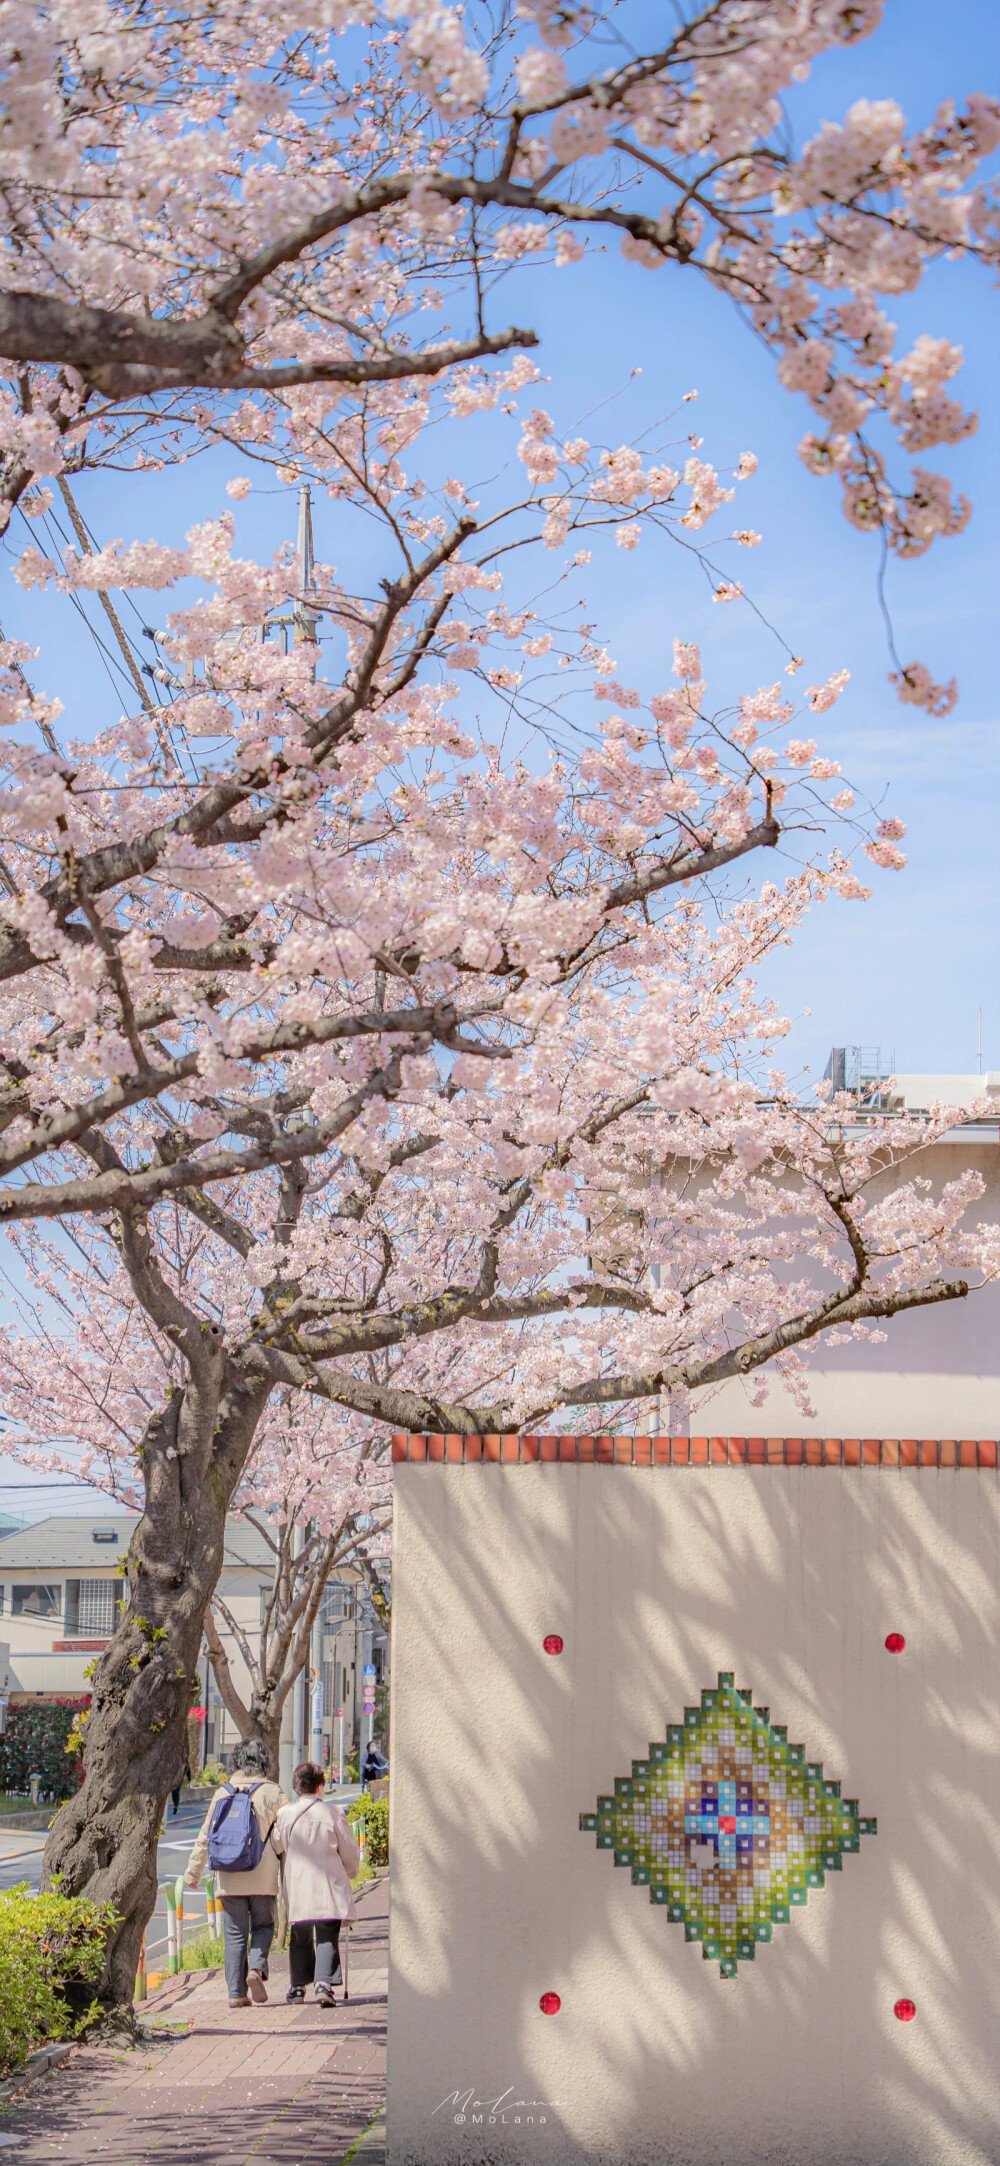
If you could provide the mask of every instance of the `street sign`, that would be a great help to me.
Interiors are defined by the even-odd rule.
[[[367,1679],[369,1678],[374,1679],[376,1676],[376,1668],[374,1664],[370,1662],[364,1665],[362,1675]]]

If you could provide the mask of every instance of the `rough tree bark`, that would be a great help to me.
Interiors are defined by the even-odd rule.
[[[167,1796],[186,1760],[188,1712],[194,1697],[205,1610],[221,1569],[227,1511],[272,1387],[271,1379],[225,1351],[219,1328],[199,1322],[175,1303],[185,1322],[173,1326],[188,1361],[189,1378],[148,1425],[142,1444],[146,1504],[125,1559],[128,1591],[122,1620],[97,1669],[83,1747],[84,1783],[54,1821],[45,1851],[43,1886],[115,1903],[119,1920],[108,1940],[98,1998],[108,2010],[131,2005],[142,1936],[156,1900],[156,1841]]]

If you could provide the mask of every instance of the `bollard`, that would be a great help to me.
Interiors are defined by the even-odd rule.
[[[182,1875],[178,1875],[175,1882],[176,1936],[177,1970],[181,1970],[183,1966],[184,1904],[184,1881]]]
[[[174,1883],[167,1882],[165,1892],[167,1911],[167,1944],[168,1956],[167,1967],[169,1975],[178,1971],[176,1897]]]
[[[221,1899],[216,1893],[215,1877],[213,1873],[207,1873],[205,1882],[207,1915],[209,1935],[214,1939],[220,1938],[222,1933],[221,1916]]]
[[[146,2001],[148,1988],[147,1975],[146,1935],[144,1931],[142,1938],[138,1968],[136,1976],[134,1998],[136,2002]]]

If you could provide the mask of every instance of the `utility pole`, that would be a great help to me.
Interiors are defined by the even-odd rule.
[[[322,1596],[313,1623],[311,1638],[311,1724],[310,1757],[316,1765],[323,1766],[324,1723],[325,1715],[323,1676],[323,1614],[324,1602]]]

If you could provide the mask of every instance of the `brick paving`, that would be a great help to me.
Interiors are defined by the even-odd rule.
[[[0,2144],[15,2166],[68,2160],[79,2166],[229,2166],[338,2166],[363,2136],[356,2166],[385,2166],[383,2121],[364,2134],[385,2100],[388,1886],[384,1878],[363,1891],[351,1940],[350,2001],[332,2010],[286,2005],[287,1957],[272,1957],[268,2005],[230,2012],[222,1972],[182,1975],[147,2003],[148,2037],[135,2049],[81,2045],[64,2065],[30,2083],[0,2110]]]

